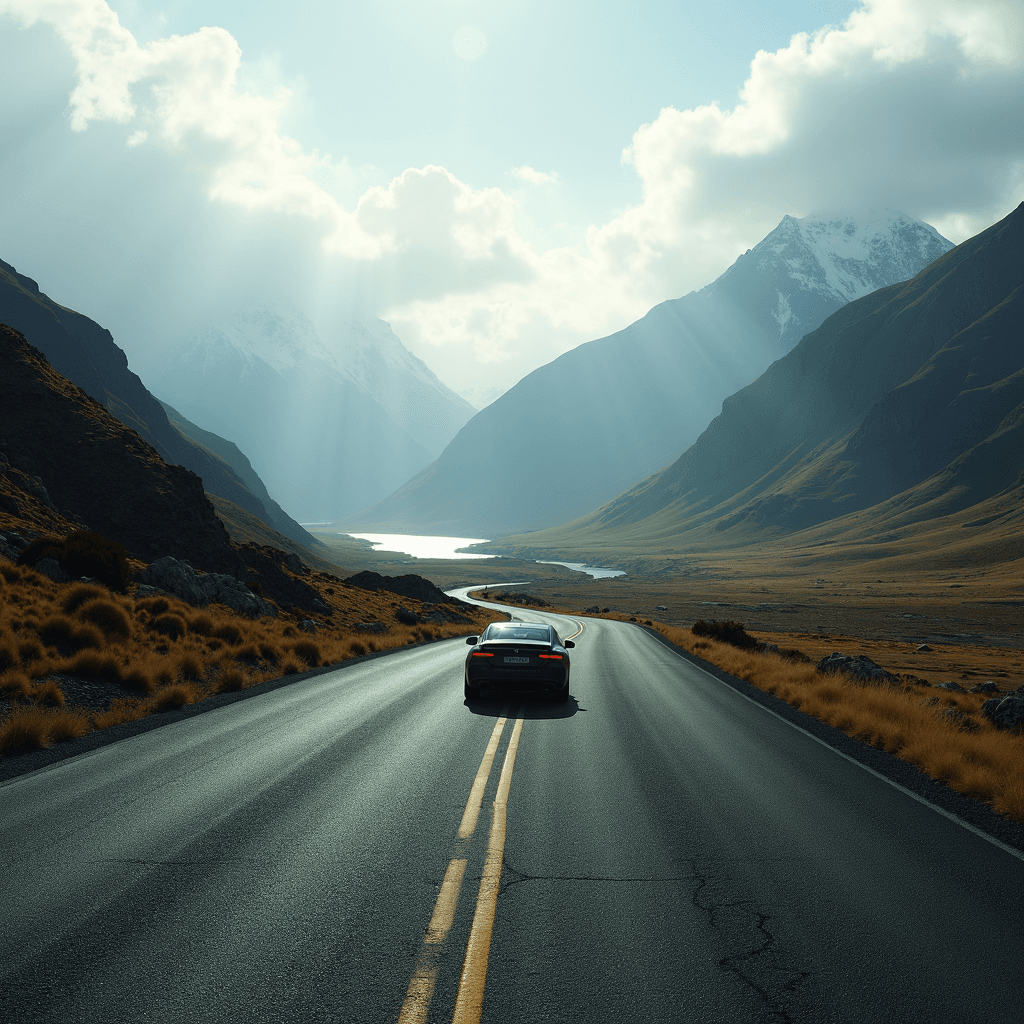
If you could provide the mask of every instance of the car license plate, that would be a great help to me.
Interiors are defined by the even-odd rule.
[[[507,664],[529,664],[529,657],[524,657],[506,656],[503,661]]]

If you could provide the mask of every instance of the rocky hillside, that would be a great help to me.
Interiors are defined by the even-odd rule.
[[[64,534],[76,527],[98,532],[124,546],[130,556],[150,564],[170,556],[203,571],[233,578],[283,607],[322,612],[322,600],[301,578],[307,571],[297,554],[260,544],[233,545],[196,475],[183,467],[166,463],[152,446],[110,414],[105,407],[54,370],[43,355],[13,329],[0,324],[0,525],[15,525],[23,543],[34,533]],[[5,530],[2,554],[11,557],[12,534]]]
[[[942,256],[909,282],[877,291],[837,311],[759,378],[726,401],[721,414],[671,468],[654,475],[561,534],[565,536],[619,531],[663,537],[695,530],[713,531],[719,544],[754,530],[794,531],[886,503],[889,514],[926,518],[970,508],[1024,480],[1024,203],[1003,220]]]
[[[62,306],[41,292],[37,283],[0,260],[0,321],[25,335],[32,344],[42,351],[54,369],[103,405],[116,418],[135,431],[167,462],[184,466],[201,477],[205,489],[234,503],[303,545],[316,546],[316,540],[278,508],[268,508],[254,490],[215,449],[221,439],[197,441],[171,424],[162,406],[129,368],[125,354],[115,343],[110,333],[87,317]],[[261,481],[258,488],[265,492]]]
[[[601,505],[643,477],[672,463],[720,411],[722,401],[755,378],[826,318],[855,297],[911,277],[951,246],[930,227],[899,214],[884,214],[865,221],[789,217],[710,286],[653,308],[645,317],[615,335],[580,346],[530,374],[473,418],[449,445],[439,459],[374,508],[342,522],[345,527],[486,537],[564,522]]]
[[[180,466],[167,464],[147,441],[112,416],[101,404],[52,368],[44,356],[12,328],[0,325],[0,450],[13,469],[36,482],[39,499],[71,522],[82,524],[124,545],[129,554],[147,563],[168,554],[206,570],[237,574],[243,564],[204,493],[202,482],[194,473]]]

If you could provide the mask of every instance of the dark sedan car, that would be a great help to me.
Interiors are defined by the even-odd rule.
[[[568,700],[570,661],[567,649],[575,647],[572,641],[562,641],[553,627],[539,622],[492,622],[479,637],[471,635],[466,642],[473,646],[466,657],[464,691],[466,699],[478,697],[482,689],[535,690],[547,693],[560,701]]]

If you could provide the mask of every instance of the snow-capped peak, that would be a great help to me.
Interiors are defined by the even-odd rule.
[[[759,255],[762,262],[778,263],[781,257],[788,269],[788,276],[801,287],[828,294],[845,303],[879,288],[914,276],[921,268],[952,248],[952,244],[930,226],[898,211],[879,210],[860,217],[812,215],[797,219],[788,215],[751,253]]]

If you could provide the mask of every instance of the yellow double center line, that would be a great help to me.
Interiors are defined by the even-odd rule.
[[[493,809],[488,848],[456,1001],[453,1024],[478,1024],[481,1015],[489,952],[500,884],[506,832],[506,809],[512,774],[523,723],[523,718],[516,718],[500,775]],[[453,922],[467,863],[466,857],[456,856],[449,863],[398,1020],[399,1024],[425,1024],[434,992],[442,948]],[[500,739],[507,720],[508,705],[495,725],[470,792],[458,832],[458,854],[462,853],[474,833]]]

